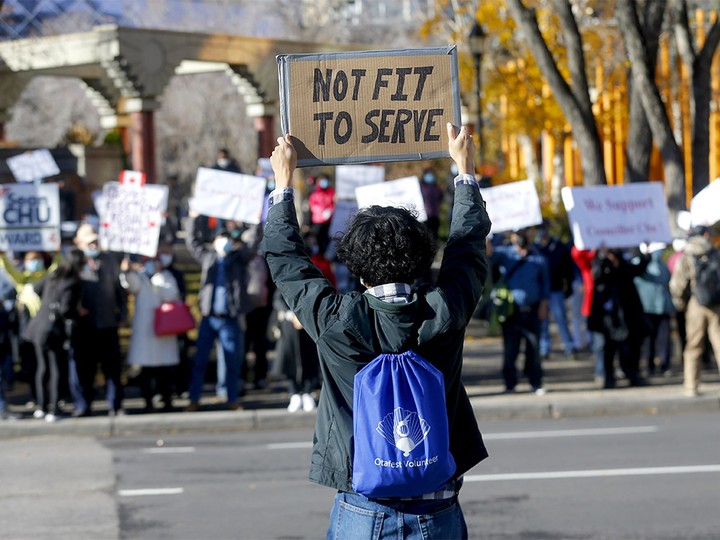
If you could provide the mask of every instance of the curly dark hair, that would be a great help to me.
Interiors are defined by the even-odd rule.
[[[359,211],[340,240],[337,249],[337,258],[346,264],[351,272],[362,279],[367,284],[374,286],[392,282],[412,283],[423,275],[430,269],[436,250],[434,240],[428,228],[416,219],[414,214],[403,208],[371,206]]]

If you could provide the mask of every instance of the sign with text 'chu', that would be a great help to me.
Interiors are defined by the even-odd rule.
[[[635,247],[642,243],[659,242],[669,244],[672,240],[668,210],[664,194],[663,185],[659,182],[643,182],[623,185],[582,187],[573,188],[567,187],[561,188],[562,199],[570,220],[575,245],[578,249],[615,248]]]
[[[316,54],[282,55],[277,57],[279,70],[282,130],[294,136],[299,166],[419,160],[448,157],[445,124],[449,122],[460,126],[460,106],[456,47],[450,46],[434,48]]]
[[[0,187],[0,251],[10,250],[20,252],[35,250],[42,251],[57,251],[60,247],[60,217],[58,184],[52,183],[39,185],[27,184],[5,184]]]

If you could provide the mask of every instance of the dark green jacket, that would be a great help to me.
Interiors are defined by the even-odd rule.
[[[460,475],[488,456],[461,378],[464,332],[482,291],[488,269],[485,251],[485,240],[490,228],[490,222],[478,189],[470,185],[461,185],[456,188],[451,228],[436,286],[415,292],[409,304],[392,304],[384,302],[366,293],[339,294],[313,264],[304,249],[293,203],[288,201],[276,203],[269,211],[262,248],[266,255],[272,277],[286,301],[317,345],[323,379],[323,385],[318,408],[310,476],[311,481],[343,491],[351,491],[353,445],[353,380],[356,373],[381,353],[399,353],[412,347],[444,374],[450,433],[450,448],[457,465],[456,475]]]

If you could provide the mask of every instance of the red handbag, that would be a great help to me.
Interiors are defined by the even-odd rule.
[[[156,336],[179,335],[195,328],[195,320],[187,305],[182,300],[177,300],[172,302],[165,302],[155,309],[154,320],[154,331]]]

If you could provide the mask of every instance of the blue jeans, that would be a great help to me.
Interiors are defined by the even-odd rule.
[[[402,538],[407,540],[422,539],[468,539],[467,527],[457,498],[438,500],[400,501],[384,504],[357,494],[339,492],[336,496],[327,533],[327,540],[377,540]]]
[[[549,299],[549,310],[555,322],[562,341],[565,353],[569,354],[575,349],[572,337],[569,330],[565,301],[565,295],[563,291],[551,291]],[[549,317],[542,321],[540,343],[540,355],[545,356],[551,352],[552,346],[552,342],[549,330]]]
[[[237,317],[215,317],[209,316],[202,319],[199,327],[196,345],[196,354],[192,369],[189,391],[191,401],[199,401],[202,391],[209,355],[216,338],[220,340],[223,350],[225,362],[225,380],[228,402],[233,403],[239,399],[239,380],[241,363],[244,359],[243,335],[242,334]]]

